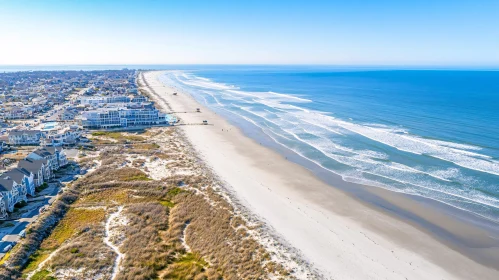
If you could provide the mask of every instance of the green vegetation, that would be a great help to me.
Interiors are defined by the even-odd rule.
[[[44,182],[43,184],[35,188],[36,192],[40,192],[47,188],[49,186],[47,182]]]
[[[48,257],[53,250],[47,250],[39,249],[29,257],[28,263],[23,272],[28,273],[35,270],[41,262],[48,258]]]
[[[16,203],[14,207],[17,208],[21,208],[26,206],[29,204],[25,201],[21,201],[17,203],[17,205]]]
[[[105,219],[105,213],[104,209],[93,209],[75,208],[71,208],[66,214],[66,215],[59,223],[48,238],[44,240],[42,244],[41,249],[55,249],[61,245],[64,241],[70,238],[75,234],[89,225],[99,223]]]
[[[172,208],[176,205],[173,202],[165,200],[162,200],[158,202],[160,203],[160,204],[164,206],[170,208]]]
[[[139,174],[141,175],[130,176],[122,180],[125,181],[148,181],[153,180],[148,177],[148,176],[144,174]]]
[[[201,258],[199,254],[195,253],[188,253],[170,265],[168,271],[164,276],[164,278],[169,279],[181,280],[184,279],[194,279],[194,277],[204,272],[208,266],[208,263]],[[209,278],[213,279],[219,278],[216,276]],[[202,279],[208,279],[206,278],[199,278]]]
[[[102,164],[104,167],[94,172],[91,177],[86,180],[87,184],[93,184],[113,181],[116,182],[122,182],[145,181],[149,181],[151,180],[146,173],[136,168],[124,167],[119,169],[115,169],[114,164],[121,164],[121,160],[112,157],[103,159]],[[81,187],[88,188],[83,186]]]
[[[57,249],[57,255],[32,279],[53,279],[54,272],[66,269],[83,268],[86,274],[82,277],[90,279],[99,276],[105,278],[111,275],[116,254],[104,243],[106,217],[115,210],[118,205],[124,207],[120,218],[126,218],[126,226],[115,229],[123,235],[118,238],[120,250],[125,256],[120,265],[117,279],[204,279],[208,280],[231,279],[268,279],[269,273],[277,277],[289,278],[289,272],[281,265],[272,261],[268,252],[249,234],[251,229],[226,200],[212,187],[219,182],[208,172],[192,172],[199,175],[172,175],[160,180],[150,180],[143,160],[144,156],[167,158],[182,168],[197,168],[191,163],[197,160],[180,148],[185,146],[174,140],[179,135],[173,130],[168,134],[161,130],[153,129],[139,136],[145,141],[128,145],[113,145],[100,148],[98,156],[90,151],[88,159],[81,162],[90,165],[100,162],[99,167],[73,183],[68,189],[75,194],[75,202],[68,206],[64,216],[51,229],[38,239],[41,244],[35,253],[24,257],[30,261],[25,265],[19,266],[24,274],[35,271],[41,262]],[[124,139],[130,135],[114,132],[94,132],[95,140],[131,141]],[[152,140],[167,144],[161,147]],[[162,139],[153,139],[159,135]]]
[[[110,188],[112,189],[107,189],[96,192],[91,193],[86,195],[76,202],[76,205],[83,204],[123,204],[129,201],[131,196],[128,191],[120,188]]]
[[[6,228],[15,226],[16,225],[10,222],[0,222],[0,228]]]
[[[184,190],[178,187],[176,187],[169,189],[167,192],[167,197],[172,198],[179,194],[186,191],[184,191]]]
[[[11,252],[10,251],[8,252],[4,255],[2,259],[0,259],[0,265],[2,265],[10,256]]]
[[[75,235],[79,234],[91,225],[101,223],[105,218],[105,213],[104,209],[95,209],[71,208],[47,238],[43,240],[39,249],[29,257],[28,263],[23,272],[24,273],[28,273],[36,269],[41,262],[45,259],[64,242]],[[37,278],[40,279],[53,279],[51,278]],[[47,277],[44,273],[40,276]]]
[[[47,270],[41,270],[33,275],[31,279],[34,280],[54,280],[57,279],[51,276],[50,277],[51,272]]]
[[[145,140],[147,138],[141,137],[143,136],[135,135],[125,134],[118,132],[109,132],[97,131],[99,132],[94,132],[93,131],[92,136],[97,137],[101,136],[102,137],[110,138],[118,141],[122,143],[124,143],[128,141],[135,142],[140,142]]]
[[[152,150],[159,149],[160,147],[158,144],[154,143],[137,143],[139,144],[134,144],[133,148],[135,149],[133,150]]]

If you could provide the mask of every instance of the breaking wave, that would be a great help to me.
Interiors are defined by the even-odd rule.
[[[346,181],[384,188],[389,190],[427,197],[464,210],[498,221],[499,199],[494,190],[498,187],[491,185],[490,180],[482,180],[480,174],[485,174],[495,180],[499,179],[499,161],[491,156],[484,153],[482,147],[435,139],[430,139],[414,134],[402,127],[390,126],[385,124],[353,122],[350,118],[342,119],[332,116],[330,112],[322,112],[305,105],[313,103],[312,98],[268,91],[255,92],[244,90],[237,86],[221,83],[181,71],[170,71],[162,78],[186,90],[210,107],[227,111],[259,128],[278,144],[313,162],[323,168],[339,175]]]

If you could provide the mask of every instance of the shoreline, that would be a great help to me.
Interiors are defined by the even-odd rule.
[[[346,193],[353,199],[376,211],[380,211],[404,222],[409,223],[440,241],[451,248],[484,265],[496,269],[499,262],[499,253],[498,249],[492,254],[479,249],[486,248],[499,247],[499,224],[482,216],[452,206],[430,198],[391,191],[378,187],[373,187],[345,181],[341,176],[322,167],[282,145],[278,144],[270,137],[257,128],[226,117],[229,122],[239,128],[244,135],[264,146],[276,152],[289,161],[299,165],[311,172],[330,187],[335,188]],[[216,110],[219,115],[224,113]]]
[[[173,90],[156,79],[161,72],[148,72],[144,74],[152,89],[174,109],[182,111],[198,107],[203,109],[201,113],[180,115],[187,122],[200,122],[204,119],[215,125],[201,127],[185,126],[181,128],[201,157],[234,192],[238,199],[249,209],[258,216],[327,276],[363,279],[367,277],[397,279],[401,276],[409,278],[468,278],[493,279],[498,277],[498,271],[477,263],[432,237],[428,230],[394,216],[389,209],[384,210],[371,207],[341,190],[323,182],[310,171],[246,136],[236,127],[186,94],[172,95]],[[483,231],[440,215],[432,218],[445,223],[445,229],[474,237],[479,252],[493,259],[497,256],[497,247],[487,249],[492,243],[486,240]],[[372,191],[373,196],[377,196],[399,207],[403,205],[406,211],[419,217],[429,218],[436,213],[430,209],[424,209],[413,200],[409,206],[410,199],[386,190],[377,189]],[[158,104],[165,106],[159,99]]]

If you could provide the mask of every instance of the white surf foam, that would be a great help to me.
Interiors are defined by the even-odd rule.
[[[471,186],[482,185],[472,177],[462,175],[459,167],[495,175],[499,175],[499,161],[481,152],[481,148],[476,146],[420,137],[412,134],[405,128],[373,123],[360,123],[339,119],[320,112],[301,107],[299,103],[310,102],[310,99],[272,92],[247,92],[233,86],[214,82],[208,79],[188,75],[179,81],[187,86],[207,90],[217,104],[230,104],[229,108],[223,108],[258,127],[276,142],[326,169],[343,177],[346,181],[355,182],[362,181],[374,186],[401,192],[429,197],[457,207],[463,207],[459,203],[485,207],[499,208],[499,200],[475,190]],[[401,151],[404,158],[404,153],[431,157],[433,161],[442,160],[457,166],[442,169],[443,163],[432,166],[409,166],[392,160],[385,151],[391,148]],[[325,167],[324,162],[326,158],[350,168],[340,171]],[[306,147],[310,147],[324,154],[324,159],[307,158]],[[350,146],[357,140],[361,140],[361,144]],[[219,101],[216,96],[224,97]],[[293,142],[301,143],[302,147]]]

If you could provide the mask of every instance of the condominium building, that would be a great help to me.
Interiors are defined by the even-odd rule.
[[[81,120],[83,128],[96,129],[104,129],[122,127],[137,126],[152,125],[167,124],[169,119],[167,115],[160,112],[150,103],[127,103],[125,104],[114,104],[107,107],[101,108],[94,110],[82,112],[82,116]]]
[[[81,104],[84,105],[95,105],[111,103],[126,103],[131,101],[129,97],[124,95],[113,95],[109,96],[102,96],[82,97],[80,100]]]

